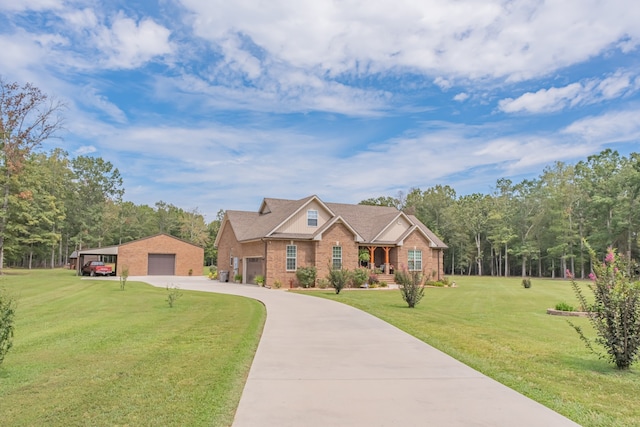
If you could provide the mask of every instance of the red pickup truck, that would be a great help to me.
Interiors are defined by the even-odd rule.
[[[89,261],[83,265],[81,272],[82,272],[82,275],[87,275],[92,276],[101,275],[105,276],[109,275],[113,275],[113,270],[111,266],[106,264],[101,261]]]

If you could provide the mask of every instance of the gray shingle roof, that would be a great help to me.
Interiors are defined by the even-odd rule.
[[[256,240],[266,237],[285,221],[310,201],[315,198],[322,203],[315,195],[299,200],[292,200],[268,198],[264,199],[258,212],[226,210],[227,219],[239,241],[247,241]],[[363,238],[365,243],[384,243],[372,241],[380,232],[399,216],[403,214],[394,207],[387,207],[363,205],[356,205],[337,203],[324,203],[335,215],[339,215],[346,222]],[[443,248],[448,247],[439,238],[413,215],[406,216],[413,224],[417,225],[436,247]],[[313,234],[305,235],[298,234],[288,235],[274,233],[271,237],[302,239],[312,238]]]

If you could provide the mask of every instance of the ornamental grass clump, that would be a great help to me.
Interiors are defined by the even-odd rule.
[[[608,249],[604,262],[599,261],[592,249],[588,247],[593,262],[593,271],[589,276],[592,281],[589,287],[593,293],[594,299],[593,305],[588,303],[579,286],[572,277],[572,287],[584,311],[588,311],[588,317],[597,335],[595,342],[605,348],[607,355],[599,355],[614,363],[618,369],[625,370],[637,361],[640,344],[640,283],[637,278],[632,276],[628,261],[617,254],[612,248]],[[571,326],[575,329],[588,348],[598,354],[580,328],[570,322]]]
[[[409,308],[413,308],[420,302],[424,295],[425,289],[423,285],[423,276],[421,272],[415,271],[408,272],[404,270],[396,272],[395,279],[399,286],[403,300],[407,303]]]

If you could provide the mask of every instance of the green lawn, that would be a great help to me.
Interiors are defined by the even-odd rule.
[[[568,417],[584,426],[640,426],[640,369],[636,367],[627,372],[619,372],[613,365],[589,352],[564,317],[546,315],[546,310],[562,300],[576,307],[577,303],[568,281],[532,280],[532,288],[524,289],[519,278],[463,277],[453,277],[458,288],[427,288],[423,301],[414,309],[408,309],[398,291],[366,290],[343,291],[339,296],[332,291],[315,291],[307,293],[352,305],[370,313],[400,328],[474,368]],[[587,331],[592,332],[586,318],[571,318]]]
[[[266,313],[263,305],[251,299],[209,293],[184,291],[174,307],[170,309],[166,301],[167,290],[129,281],[125,291],[121,291],[117,281],[79,279],[67,270],[9,271],[0,280],[0,287],[5,287],[18,297],[18,305],[14,345],[0,368],[0,412],[2,425],[21,426],[133,425],[148,426],[226,426],[231,424],[261,333]]]

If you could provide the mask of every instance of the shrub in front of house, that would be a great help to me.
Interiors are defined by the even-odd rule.
[[[328,279],[326,278],[319,278],[317,281],[317,287],[321,289],[327,289],[330,285],[330,283]]]
[[[370,287],[373,287],[379,283],[379,279],[377,274],[370,274],[368,278],[368,283]]]
[[[409,308],[413,308],[420,302],[424,295],[425,289],[423,285],[423,276],[421,272],[415,271],[407,272],[406,270],[396,272],[395,279],[399,286],[403,300],[407,303]]]
[[[351,287],[359,288],[366,283],[369,277],[369,270],[362,268],[356,268],[351,274],[351,278],[350,283]]]
[[[342,289],[346,286],[350,279],[350,275],[348,270],[336,269],[330,269],[328,277],[329,282],[335,290],[336,294],[339,294]]]
[[[313,265],[309,267],[301,267],[297,269],[296,273],[296,277],[298,282],[300,286],[304,288],[308,288],[314,286],[316,281],[317,269]]]

